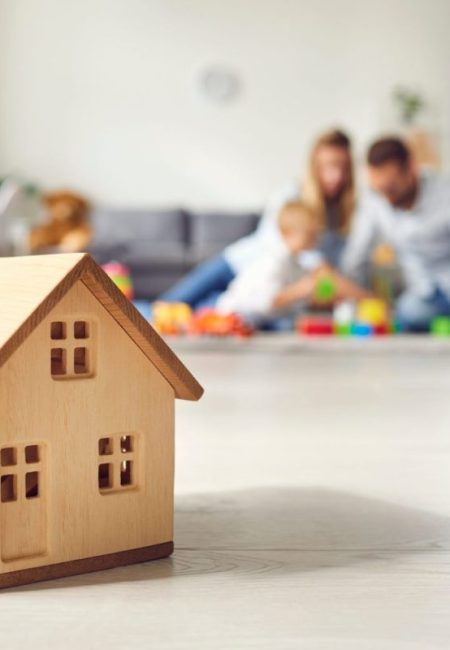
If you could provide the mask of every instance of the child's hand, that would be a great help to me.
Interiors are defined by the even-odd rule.
[[[313,273],[311,273],[294,283],[293,286],[298,293],[299,299],[312,297],[315,291],[317,283],[317,279]]]
[[[281,290],[275,298],[272,305],[272,309],[283,309],[302,300],[309,300],[313,294],[315,289],[315,282],[316,282],[313,272]]]

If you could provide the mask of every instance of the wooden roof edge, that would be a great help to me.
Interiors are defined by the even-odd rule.
[[[203,388],[175,354],[133,305],[122,293],[114,283],[88,253],[84,253],[56,286],[50,292],[0,349],[0,367],[4,364],[7,360],[78,280],[82,281],[121,327],[122,327],[172,387],[177,398],[196,401],[203,395]]]
[[[87,254],[83,261],[84,272],[82,274],[81,279],[99,301],[116,321],[127,333],[141,350],[157,368],[173,388],[177,398],[194,401],[199,400],[204,391],[199,383],[177,356],[130,301],[123,294],[99,265]]]
[[[44,319],[63,297],[72,286],[80,279],[83,272],[83,262],[86,255],[85,253],[67,273],[43,299],[39,304],[21,324],[17,329],[0,348],[0,368],[22,344],[40,322]]]

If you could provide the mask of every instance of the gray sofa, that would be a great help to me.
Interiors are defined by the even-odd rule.
[[[113,260],[121,262],[130,268],[135,288],[136,298],[152,300],[172,285],[199,263],[217,254],[228,244],[254,231],[260,217],[256,214],[232,214],[220,212],[210,213],[196,213],[182,209],[123,209],[102,207],[95,209],[91,216],[94,235],[89,251],[100,264]]]

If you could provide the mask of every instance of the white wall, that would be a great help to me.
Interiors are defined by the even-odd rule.
[[[340,123],[352,133],[361,152],[369,138],[391,125],[390,91],[399,82],[419,87],[430,101],[425,121],[440,135],[448,162],[449,120],[450,0],[103,0],[0,0],[0,174],[15,171],[50,187],[71,186],[107,203],[148,204],[182,203],[193,206],[258,207],[274,186],[298,174],[312,136],[321,128]],[[243,96],[233,104],[218,106],[201,97],[196,82],[199,74],[209,63],[223,63],[239,72],[243,82]]]

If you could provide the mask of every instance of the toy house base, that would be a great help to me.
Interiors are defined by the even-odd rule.
[[[15,587],[32,583],[104,570],[126,565],[140,563],[165,558],[173,553],[173,542],[167,542],[146,547],[119,552],[95,557],[87,558],[50,565],[43,566],[0,574],[0,588]]]

